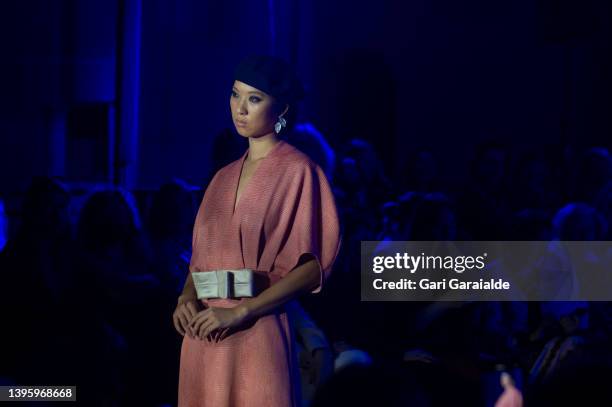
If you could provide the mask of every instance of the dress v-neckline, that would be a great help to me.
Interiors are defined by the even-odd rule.
[[[241,192],[240,197],[238,197],[238,190],[240,185],[240,181],[244,168],[245,161],[248,155],[249,149],[246,150],[241,159],[241,160],[235,185],[233,200],[232,213],[232,217],[236,214],[240,205],[243,200],[244,196],[247,191],[249,187],[256,179],[255,177],[260,168],[265,162],[266,158],[270,157],[270,155],[280,146],[278,145],[284,142],[280,139],[268,152],[261,160],[261,161],[253,171],[250,178],[246,182]]]

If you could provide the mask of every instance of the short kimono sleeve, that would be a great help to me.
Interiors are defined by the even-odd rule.
[[[320,272],[319,283],[317,287],[313,289],[311,293],[317,293],[321,291],[324,282],[329,276],[340,249],[341,239],[339,220],[334,198],[330,185],[323,171],[318,165],[311,163],[298,173],[300,179],[293,181],[301,184],[295,197],[294,216],[293,221],[290,225],[287,241],[280,254],[291,270],[298,266],[302,255],[311,254],[317,261]]]

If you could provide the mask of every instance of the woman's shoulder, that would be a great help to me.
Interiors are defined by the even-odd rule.
[[[296,171],[315,170],[318,166],[307,154],[300,150],[296,147],[288,142],[285,142],[283,154],[281,154],[281,162],[286,169]]]

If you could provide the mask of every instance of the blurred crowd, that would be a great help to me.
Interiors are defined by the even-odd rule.
[[[610,241],[612,220],[612,160],[607,149],[595,146],[576,147],[564,145],[522,151],[495,141],[479,144],[466,168],[467,177],[458,183],[442,172],[435,151],[419,150],[410,155],[402,170],[391,176],[373,145],[355,138],[333,149],[311,124],[300,124],[286,140],[310,155],[324,170],[332,183],[341,219],[343,243],[334,271],[320,294],[303,297],[288,308],[295,325],[300,352],[304,406],[355,405],[494,405],[501,395],[508,377],[532,405],[566,405],[596,394],[610,402],[603,380],[612,374],[612,309],[608,303],[473,302],[465,303],[360,302],[360,242],[368,240],[551,240]],[[0,384],[78,385],[78,400],[89,406],[175,406],[181,338],[174,330],[171,316],[187,275],[194,217],[205,189],[175,179],[155,191],[130,191],[107,187],[82,190],[54,177],[37,177],[22,196],[0,198],[0,297],[3,326],[3,345],[0,352]],[[234,143],[231,132],[222,132],[214,144],[212,161],[215,170],[237,158],[247,146]]]

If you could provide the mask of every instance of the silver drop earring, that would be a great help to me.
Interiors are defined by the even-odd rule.
[[[279,118],[277,122],[275,123],[274,128],[276,133],[279,134],[282,129],[285,128],[287,123],[285,119],[281,116],[279,116]]]

